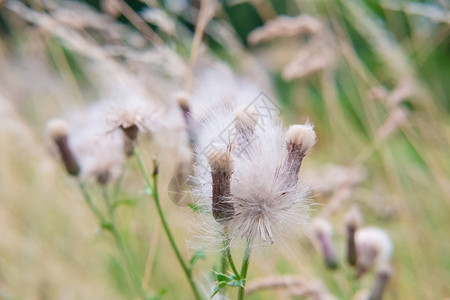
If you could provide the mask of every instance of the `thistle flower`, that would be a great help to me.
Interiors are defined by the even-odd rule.
[[[383,263],[388,262],[392,253],[393,247],[390,237],[384,230],[374,227],[368,227],[357,230],[355,237],[357,256],[357,277],[361,276],[375,264],[379,266]]]
[[[350,265],[355,265],[357,261],[357,255],[355,239],[355,234],[357,230],[363,223],[363,218],[361,212],[358,207],[354,205],[350,209],[345,216],[345,222],[347,238],[347,260]]]
[[[338,265],[334,248],[333,243],[333,228],[330,222],[323,218],[315,218],[312,223],[312,227],[314,234],[316,238],[319,242],[323,257],[327,267],[331,269],[337,269]]]
[[[67,171],[71,175],[76,176],[79,174],[80,170],[77,160],[70,147],[68,141],[68,126],[67,122],[62,119],[51,119],[47,124],[47,131],[50,137],[58,148],[59,153],[62,161]]]

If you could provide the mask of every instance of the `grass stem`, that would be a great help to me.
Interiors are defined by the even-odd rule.
[[[147,187],[151,189],[151,192],[164,230],[169,240],[171,246],[188,280],[193,293],[196,300],[200,300],[201,298],[200,294],[196,285],[193,278],[191,268],[187,265],[182,256],[179,250],[169,226],[162,209],[160,202],[158,190],[158,183],[157,181],[158,177],[157,173],[152,176],[153,184],[152,183],[149,175],[146,169],[139,150],[135,145],[133,151],[138,163],[140,169],[144,177]]]

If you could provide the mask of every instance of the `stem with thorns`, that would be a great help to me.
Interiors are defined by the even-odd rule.
[[[161,207],[157,185],[157,173],[152,175],[153,183],[152,185],[150,177],[145,167],[142,157],[138,148],[134,144],[133,151],[138,163],[139,168],[144,176],[144,179],[148,188],[151,189],[152,196],[155,202],[155,204],[165,232],[180,264],[188,280],[196,300],[200,300],[201,298],[200,294],[192,276],[192,272],[191,268],[187,265],[182,256],[180,252],[173,236]]]

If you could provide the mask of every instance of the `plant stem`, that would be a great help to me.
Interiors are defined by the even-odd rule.
[[[100,212],[94,204],[90,195],[87,191],[86,187],[85,186],[82,182],[79,182],[79,185],[82,192],[84,198],[88,205],[91,210],[95,215],[100,222],[102,227],[107,224],[107,223],[101,212]]]
[[[238,296],[238,300],[243,300],[245,296],[245,290],[246,278],[250,260],[251,250],[251,243],[250,241],[247,245],[244,255],[243,261],[242,264],[240,276],[242,281],[243,281],[243,287],[240,287],[239,290]]]
[[[146,296],[140,283],[140,280],[138,275],[135,271],[137,270],[136,266],[132,257],[129,253],[127,248],[114,224],[111,224],[111,227],[107,229],[111,232],[118,247],[127,264],[129,274],[132,279],[133,284],[142,299],[146,299]]]
[[[240,278],[240,274],[237,269],[234,263],[234,261],[232,257],[231,252],[229,245],[228,244],[226,249],[225,249],[227,257],[230,264],[230,266],[233,272],[236,276],[236,277]]]
[[[230,248],[230,238],[229,240],[228,230],[227,226],[224,227],[223,238],[223,244],[224,248],[223,253],[223,268],[222,273],[225,274],[226,268],[226,259],[227,257],[229,262],[232,270],[236,277],[239,278],[240,276],[239,272],[238,272],[233,260]]]
[[[219,271],[223,274],[225,274],[227,267],[227,254],[226,250],[223,250],[222,253],[221,258],[220,256],[221,260],[221,267],[220,265],[221,271]]]
[[[180,264],[188,280],[195,297],[195,299],[200,300],[201,298],[200,294],[192,276],[192,272],[184,260],[179,250],[172,233],[170,229],[161,207],[158,190],[157,173],[152,176],[153,180],[153,184],[151,183],[149,175],[146,169],[141,156],[140,152],[136,146],[133,147],[134,154],[137,160],[140,169],[143,175],[148,188],[150,188],[160,218],[165,232]]]
[[[111,223],[115,224],[114,223],[114,209],[110,200],[109,194],[105,185],[101,185],[102,194],[105,201],[110,219]]]
[[[146,296],[140,284],[139,276],[135,273],[136,269],[134,262],[127,250],[125,244],[122,239],[114,223],[111,204],[105,190],[104,190],[102,186],[102,191],[106,201],[108,211],[111,216],[111,222],[108,222],[101,212],[94,204],[91,197],[86,188],[84,184],[80,182],[79,184],[83,195],[88,205],[91,210],[95,215],[101,224],[102,228],[107,229],[112,235],[114,239],[116,244],[120,251],[125,261],[128,274],[137,292],[142,299],[146,299]]]

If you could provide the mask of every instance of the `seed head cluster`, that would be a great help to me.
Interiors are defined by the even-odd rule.
[[[243,240],[257,244],[268,244],[301,230],[301,226],[306,222],[310,202],[307,200],[308,188],[298,179],[303,158],[308,154],[317,139],[311,124],[293,125],[286,132],[281,126],[277,118],[270,120],[264,119],[264,115],[258,115],[258,105],[230,105],[231,101],[221,106],[215,106],[214,111],[209,117],[203,120],[198,136],[196,173],[194,179],[197,184],[193,194],[200,204],[210,212],[222,232],[226,232],[230,240]]]

